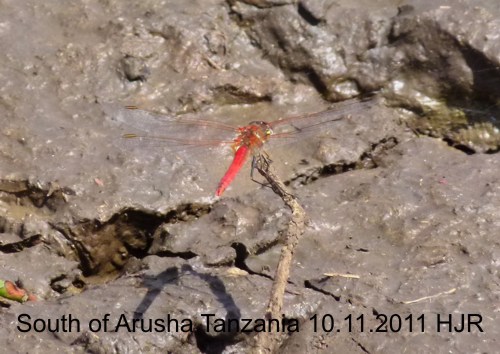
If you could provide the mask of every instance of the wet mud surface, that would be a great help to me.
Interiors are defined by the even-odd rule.
[[[23,304],[1,299],[0,334],[5,352],[123,353],[127,352],[248,353],[251,349],[253,333],[217,325],[223,321],[244,325],[246,319],[263,319],[289,213],[271,189],[251,181],[249,162],[223,196],[215,197],[216,185],[231,161],[231,155],[202,148],[170,149],[166,146],[124,145],[120,137],[129,127],[119,123],[121,105],[137,105],[148,110],[240,126],[256,119],[266,121],[326,109],[339,100],[373,94],[375,103],[351,112],[341,120],[323,125],[290,144],[269,144],[268,152],[278,173],[307,212],[307,229],[295,253],[280,324],[284,329],[280,353],[472,352],[497,353],[500,333],[500,242],[500,125],[499,121],[500,13],[495,1],[334,2],[330,1],[128,1],[44,2],[0,1],[0,114],[0,280],[16,281],[38,298]],[[88,328],[91,321],[107,328]]]

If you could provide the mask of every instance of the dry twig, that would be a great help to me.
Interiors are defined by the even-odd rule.
[[[360,279],[360,276],[355,274],[341,273],[333,272],[335,273],[325,273],[322,275],[329,277],[338,277],[356,279]]]
[[[409,304],[416,303],[431,299],[445,295],[449,295],[454,293],[457,289],[455,288],[449,289],[451,290],[441,292],[436,294],[423,297],[413,300],[403,301],[400,303],[405,304]]]
[[[285,234],[284,243],[275,275],[270,298],[266,311],[266,319],[280,319],[282,311],[284,294],[290,271],[293,254],[300,238],[304,231],[305,225],[305,212],[294,196],[286,191],[284,183],[277,177],[272,168],[270,159],[266,156],[262,154],[257,158],[256,167],[259,172],[269,183],[272,189],[284,202],[292,210],[292,215]],[[258,333],[255,338],[255,342],[254,353],[273,353],[277,349],[280,338],[279,332],[270,331]]]

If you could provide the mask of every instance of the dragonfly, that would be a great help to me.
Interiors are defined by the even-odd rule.
[[[136,106],[124,106],[110,114],[117,121],[127,129],[133,128],[134,131],[123,134],[121,138],[136,145],[151,145],[165,148],[171,151],[188,151],[192,148],[199,148],[211,150],[223,149],[232,151],[233,158],[231,163],[218,185],[215,194],[220,197],[233,181],[250,156],[254,157],[261,153],[264,147],[286,143],[291,143],[317,132],[326,125],[343,119],[349,115],[364,111],[376,104],[377,98],[373,95],[369,97],[349,99],[336,104],[328,110],[283,118],[268,122],[257,120],[241,126],[235,126],[212,120],[196,118],[196,115],[165,115],[143,110]]]

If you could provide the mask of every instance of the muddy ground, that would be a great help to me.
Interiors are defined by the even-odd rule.
[[[308,227],[297,249],[285,298],[281,353],[496,353],[500,344],[500,158],[500,125],[498,110],[500,87],[500,8],[495,0],[439,1],[192,0],[140,1],[91,0],[70,2],[0,0],[0,279],[17,280],[39,299],[32,303],[1,302],[0,333],[3,351],[15,353],[131,353],[242,353],[250,350],[253,334],[215,325],[231,320],[241,323],[263,317],[289,213],[272,190],[251,181],[247,165],[223,197],[213,196],[218,182],[231,160],[231,154],[213,154],[210,149],[172,149],[164,145],[123,145],[120,137],[129,127],[118,122],[124,105],[135,105],[172,115],[183,115],[238,125],[326,109],[337,101],[376,92],[376,104],[353,110],[340,121],[324,125],[292,143],[268,147],[275,169],[307,211]]]

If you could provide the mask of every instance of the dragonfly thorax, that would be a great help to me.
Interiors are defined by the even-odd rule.
[[[253,150],[259,149],[269,138],[273,133],[271,128],[268,123],[261,121],[253,121],[246,126],[239,128],[240,131],[238,136],[234,142],[234,146],[236,149],[241,146],[245,145]]]

